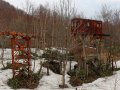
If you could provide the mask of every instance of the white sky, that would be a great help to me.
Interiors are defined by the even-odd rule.
[[[119,8],[120,10],[120,0],[73,0],[74,3],[75,1],[75,7],[76,7],[78,12],[84,12],[84,14],[88,17],[94,17],[96,14],[97,11],[98,13],[100,9],[103,4],[106,4],[111,6],[111,8],[116,8],[114,9]],[[23,9],[24,10],[26,6],[25,5],[26,1],[31,1],[35,7],[39,6],[39,4],[41,4],[46,5],[44,4],[49,3],[50,6],[54,6],[52,5],[56,3],[60,0],[4,0],[6,1],[18,8]]]

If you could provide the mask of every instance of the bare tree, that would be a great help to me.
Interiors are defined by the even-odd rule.
[[[66,67],[68,60],[68,55],[70,48],[70,46],[69,46],[71,42],[70,41],[70,37],[69,39],[70,35],[70,20],[75,14],[75,7],[73,5],[74,2],[70,0],[60,0],[58,9],[60,10],[58,12],[61,17],[62,15],[62,18],[60,18],[61,25],[60,23],[59,26],[60,30],[61,28],[62,33],[62,37],[64,37],[64,40],[61,40],[60,44],[62,48],[63,51],[65,46],[66,50],[66,55],[64,59],[66,60],[63,60],[63,66],[62,64],[63,67],[62,76],[63,74],[62,79],[62,87],[65,88],[66,87],[65,80],[66,71]],[[65,45],[63,44],[65,41]],[[59,38],[61,38],[60,36]]]

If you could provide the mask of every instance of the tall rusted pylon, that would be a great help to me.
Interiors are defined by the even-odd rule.
[[[105,36],[111,36],[107,34],[104,34],[103,32],[102,25],[102,21],[95,20],[85,19],[77,18],[75,18],[71,20],[71,35],[73,40],[72,40],[74,43],[75,44],[79,43],[77,41],[78,37],[81,37],[83,39],[87,38],[88,36],[89,38],[88,37],[89,41],[90,45],[92,43],[93,45],[93,41],[95,43],[99,43],[95,46],[100,46],[101,44],[101,40],[104,39]],[[84,54],[83,56],[85,56]]]
[[[86,51],[86,47],[89,47],[87,48],[92,47],[90,46],[91,44],[93,45],[91,46],[96,48],[96,54],[98,55],[96,55],[99,60],[101,60],[101,56],[100,54],[101,52],[99,48],[101,48],[101,41],[103,38],[103,36],[108,36],[105,34],[103,34],[102,27],[102,21],[95,20],[85,19],[77,18],[75,18],[71,20],[71,32],[72,40],[74,44],[74,48],[75,46],[80,47],[81,47],[81,51],[80,51],[82,55],[82,62],[79,62],[83,64],[84,69],[86,69],[86,76],[88,76],[88,70],[87,59],[89,59],[87,56]],[[85,43],[88,42],[87,44]],[[90,45],[87,45],[88,44]]]
[[[88,43],[95,42],[97,40],[101,41],[99,40],[101,40],[103,36],[102,27],[102,21],[92,20],[88,19],[74,18],[73,20],[72,18],[71,25],[71,32],[74,43],[78,44],[76,43],[78,43],[77,40],[78,38],[82,38],[81,39],[82,44],[85,44],[85,40],[88,36],[89,37],[89,41],[91,41]],[[85,49],[85,45],[82,46],[84,46],[83,49],[83,56],[86,60]]]
[[[30,58],[31,60],[30,48],[31,40],[32,36],[29,36],[23,33],[11,32],[0,32],[0,35],[4,35],[8,36],[11,40],[11,44],[12,58],[12,66],[13,74],[13,78],[17,76],[19,76],[25,73],[29,76],[30,74],[30,69],[31,71],[30,65],[31,67]]]

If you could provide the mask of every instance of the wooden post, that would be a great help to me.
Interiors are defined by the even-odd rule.
[[[86,62],[87,59],[85,47],[85,35],[84,35],[82,40],[83,46],[82,44],[83,48],[83,58],[84,56],[85,66],[84,67],[86,71],[86,78],[88,75],[88,65],[86,64],[87,60]]]

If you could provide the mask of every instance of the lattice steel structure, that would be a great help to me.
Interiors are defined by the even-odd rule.
[[[71,35],[72,37],[73,51],[78,53],[75,54],[79,54],[76,56],[79,58],[78,63],[80,67],[81,68],[82,68],[86,70],[86,76],[88,76],[88,69],[87,60],[88,60],[90,56],[88,55],[86,51],[88,48],[96,46],[100,46],[100,43],[99,44],[99,45],[95,43],[97,42],[95,41],[100,42],[101,38],[102,39],[103,32],[102,31],[102,21],[99,21],[87,19],[85,19],[75,18],[71,20]],[[93,57],[97,57],[99,60],[100,55],[99,52],[98,47],[95,47],[96,48],[96,52],[97,54],[92,55],[92,58]]]
[[[8,36],[11,40],[11,44],[12,58],[12,63],[13,77],[19,76],[23,74],[24,73],[28,74],[29,76],[30,74],[30,65],[31,67],[30,58],[31,60],[30,48],[31,40],[32,36],[29,36],[23,33],[11,32],[0,32],[0,35]]]
[[[81,35],[85,36],[88,35],[93,37],[97,39],[101,39],[102,37],[101,36],[103,35],[102,28],[102,21],[93,20],[87,19],[86,19],[75,18],[71,20],[71,33],[73,37],[75,37],[80,34]]]
[[[88,47],[88,48],[92,46],[93,47],[97,48],[98,51],[97,51],[99,54],[100,50],[98,50],[99,46],[100,48],[102,43],[101,42],[104,38],[104,36],[109,36],[108,34],[104,34],[102,30],[102,21],[95,20],[85,19],[77,18],[75,18],[71,20],[71,31],[72,41],[74,45],[72,46],[77,47],[78,47],[78,45],[84,46],[83,47],[83,53],[84,53],[83,57],[87,56],[85,54],[85,48]],[[85,44],[87,43],[88,45]]]

